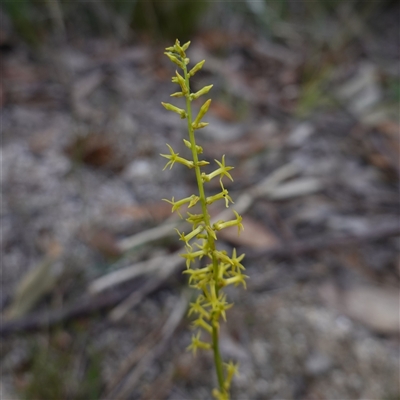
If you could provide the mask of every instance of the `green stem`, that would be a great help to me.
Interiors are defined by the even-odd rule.
[[[224,380],[222,363],[222,359],[220,354],[219,345],[219,336],[218,327],[213,324],[212,339],[213,343],[212,348],[213,346],[214,360],[218,381],[221,393],[222,392],[224,392]]]
[[[194,132],[192,125],[192,114],[191,107],[189,78],[185,64],[183,70],[186,85],[188,89],[188,94],[185,96],[186,100],[187,115],[188,129],[193,159],[198,187],[201,206],[206,226],[211,228],[210,217],[208,213],[204,189],[200,168],[198,164],[198,157]],[[214,359],[219,386],[221,392],[224,392],[224,381],[222,361],[219,349],[219,332],[217,324],[213,321],[212,336]],[[215,248],[215,239],[207,232],[207,238],[210,250],[212,252],[213,272],[214,277],[215,289],[217,296],[219,292],[218,277],[218,260],[214,254]]]

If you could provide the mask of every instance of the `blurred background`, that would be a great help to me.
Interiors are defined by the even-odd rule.
[[[215,382],[211,353],[198,354],[195,360],[186,350],[191,334],[186,308],[194,294],[188,289],[175,226],[185,231],[185,223],[171,215],[170,206],[160,199],[183,198],[197,191],[194,175],[178,166],[162,172],[167,143],[184,155],[185,124],[160,105],[176,89],[170,80],[175,68],[162,52],[176,40],[192,42],[188,54],[193,64],[205,58],[205,67],[192,79],[193,91],[212,83],[209,125],[196,136],[210,162],[226,153],[227,165],[234,165],[233,179],[225,184],[243,217],[244,231],[240,237],[226,229],[218,240],[222,249],[244,251],[248,286],[227,291],[234,305],[221,329],[222,357],[240,362],[240,375],[233,382],[232,399],[330,399],[399,399],[399,189],[400,7],[397,1],[325,0],[238,1],[140,0],[3,0],[0,9],[1,198],[1,389],[4,400],[113,399],[173,400],[208,399]],[[208,193],[217,193],[218,185],[208,184]]]

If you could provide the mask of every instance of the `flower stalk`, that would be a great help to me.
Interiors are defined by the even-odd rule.
[[[235,249],[231,257],[216,248],[217,232],[225,228],[233,226],[238,226],[238,234],[243,228],[242,217],[234,211],[236,219],[221,221],[212,224],[208,210],[208,206],[216,201],[223,200],[227,208],[233,202],[222,182],[223,177],[233,180],[229,172],[233,167],[225,165],[225,154],[220,162],[215,160],[218,166],[216,170],[207,174],[200,170],[209,162],[199,159],[199,154],[203,153],[202,147],[196,144],[195,131],[209,125],[202,120],[208,111],[211,103],[211,99],[205,100],[194,120],[192,110],[192,101],[208,93],[213,85],[206,86],[196,92],[191,92],[190,83],[190,78],[203,67],[205,60],[201,61],[188,71],[187,66],[190,61],[186,54],[190,41],[181,46],[177,39],[174,46],[166,48],[166,56],[182,70],[182,76],[177,70],[171,82],[178,84],[180,91],[173,93],[171,97],[184,97],[186,108],[182,109],[168,103],[161,103],[167,110],[177,113],[182,119],[187,118],[188,140],[183,139],[185,146],[191,151],[191,160],[181,157],[167,144],[171,154],[160,154],[169,160],[164,169],[177,163],[183,164],[190,169],[194,169],[198,189],[198,193],[181,200],[165,200],[172,205],[172,212],[179,211],[182,206],[191,207],[197,205],[201,209],[201,213],[193,214],[188,213],[186,220],[192,225],[192,231],[186,234],[178,231],[181,240],[185,242],[187,253],[181,255],[186,259],[187,269],[183,272],[189,275],[189,285],[199,289],[200,293],[196,301],[190,304],[189,315],[195,314],[197,318],[193,324],[194,328],[199,330],[196,335],[192,335],[192,344],[188,347],[195,355],[198,349],[213,351],[218,384],[218,388],[213,390],[213,396],[218,400],[228,400],[232,378],[237,372],[238,366],[231,362],[223,364],[219,348],[219,325],[221,319],[226,322],[226,311],[234,305],[228,303],[222,288],[230,284],[237,285],[241,283],[244,287],[246,276],[241,272],[244,268],[240,262],[245,255],[237,257]],[[216,177],[220,178],[221,192],[210,196],[206,196],[204,186],[207,182]],[[191,268],[199,261],[206,257],[210,262],[204,267]],[[201,338],[202,331],[210,337],[211,343]],[[194,251],[190,242],[193,242],[198,249]]]

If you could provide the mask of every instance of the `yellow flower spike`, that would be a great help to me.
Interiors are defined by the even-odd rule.
[[[175,112],[180,115],[181,119],[185,119],[187,115],[185,110],[179,108],[169,103],[167,103],[161,102],[165,109]]]
[[[205,94],[206,94],[210,91],[213,86],[214,85],[209,85],[202,88],[202,89],[195,93],[190,94],[190,100],[194,100]]]
[[[172,167],[174,163],[180,163],[194,170],[198,189],[198,196],[193,195],[184,199],[177,201],[172,197],[172,201],[167,200],[172,206],[172,211],[178,211],[182,205],[191,207],[198,203],[201,207],[201,211],[196,214],[187,213],[186,221],[192,224],[192,231],[186,235],[178,231],[181,240],[185,242],[187,250],[186,254],[181,254],[186,260],[187,269],[183,272],[189,276],[189,286],[196,288],[201,292],[196,301],[190,304],[189,315],[195,314],[197,318],[193,325],[210,334],[212,344],[201,340],[199,332],[192,337],[192,342],[188,349],[196,353],[197,349],[213,350],[218,384],[218,389],[213,390],[214,397],[218,400],[229,400],[229,391],[232,378],[237,369],[233,363],[223,364],[219,349],[219,328],[220,320],[226,320],[226,311],[233,305],[228,303],[222,288],[230,284],[245,284],[246,276],[241,273],[245,269],[241,263],[244,256],[237,256],[235,248],[230,258],[226,252],[217,250],[216,244],[218,231],[228,226],[238,226],[239,233],[243,227],[241,217],[235,212],[236,219],[229,221],[219,221],[212,225],[207,206],[218,200],[225,200],[226,207],[233,202],[222,182],[224,177],[233,180],[229,172],[233,167],[225,166],[225,154],[220,161],[215,160],[218,166],[215,171],[208,174],[202,173],[201,168],[209,163],[205,160],[199,160],[199,155],[204,151],[196,142],[195,131],[207,126],[208,122],[202,122],[203,118],[208,111],[211,103],[210,99],[204,102],[195,118],[192,115],[191,102],[210,91],[212,85],[206,86],[194,93],[190,92],[190,77],[203,68],[204,59],[189,69],[187,66],[190,61],[186,54],[190,41],[181,46],[177,39],[174,45],[166,49],[166,54],[172,62],[179,66],[183,72],[176,72],[172,79],[173,83],[179,84],[181,91],[173,93],[171,97],[185,97],[186,108],[182,109],[168,103],[162,103],[165,108],[176,113],[182,118],[186,118],[189,137],[183,141],[185,146],[190,149],[192,158],[187,160],[181,157],[168,146],[171,154],[162,156],[168,159],[167,167]],[[220,178],[221,192],[207,197],[204,188],[204,183],[216,177]],[[209,260],[205,267],[199,268],[191,268],[193,264],[205,256]],[[195,238],[196,252],[188,242]]]
[[[189,77],[191,77],[202,68],[205,62],[205,60],[203,60],[201,61],[194,66],[188,73]]]

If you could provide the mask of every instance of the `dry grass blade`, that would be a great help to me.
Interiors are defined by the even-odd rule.
[[[89,286],[88,291],[92,294],[96,294],[101,292],[108,288],[113,286],[127,281],[139,276],[148,274],[153,273],[158,270],[165,260],[166,256],[159,256],[161,257],[156,257],[116,271],[112,272],[101,277],[93,281]]]
[[[158,259],[158,263],[154,268],[158,267],[159,272],[146,282],[146,284],[141,287],[141,289],[134,292],[124,301],[112,310],[109,315],[110,319],[114,321],[118,321],[125,316],[127,312],[140,302],[147,294],[153,291],[158,287],[175,271],[176,267],[184,262],[184,259],[180,256],[181,250],[178,251],[169,256]]]
[[[139,347],[140,355],[136,355],[133,353],[129,358],[135,362],[140,358],[140,360],[135,369],[131,371],[125,381],[120,388],[107,393],[103,398],[103,400],[110,399],[118,399],[120,400],[127,399],[144,372],[148,369],[152,362],[164,352],[168,343],[178,326],[184,316],[187,309],[188,299],[185,293],[183,293],[180,299],[174,308],[172,313],[162,328],[161,333],[161,338],[155,346],[150,348],[144,355],[143,353],[143,349]]]
[[[170,366],[166,372],[165,372],[156,379],[151,386],[145,393],[140,400],[155,400],[153,399],[162,400],[168,397],[171,388],[175,370],[174,366]]]
[[[180,221],[175,221],[177,222],[167,223],[150,229],[139,233],[130,237],[121,240],[118,244],[121,250],[126,251],[138,246],[160,239],[170,235],[174,235],[175,233],[174,229],[180,224]]]
[[[278,188],[280,183],[297,175],[299,171],[297,167],[294,164],[288,163],[274,171],[258,184],[250,188],[244,193],[240,195],[235,203],[235,209],[240,215],[246,212],[257,198],[265,196],[269,196],[273,195],[275,189]],[[228,219],[231,213],[229,210],[225,210],[213,218],[213,223],[219,220]]]
[[[46,258],[38,265],[29,271],[20,281],[16,289],[13,300],[9,307],[5,310],[4,319],[10,320],[22,317],[32,309],[35,305],[43,296],[51,291],[56,283],[59,276],[54,270],[54,266],[58,259],[62,249],[58,247]]]

